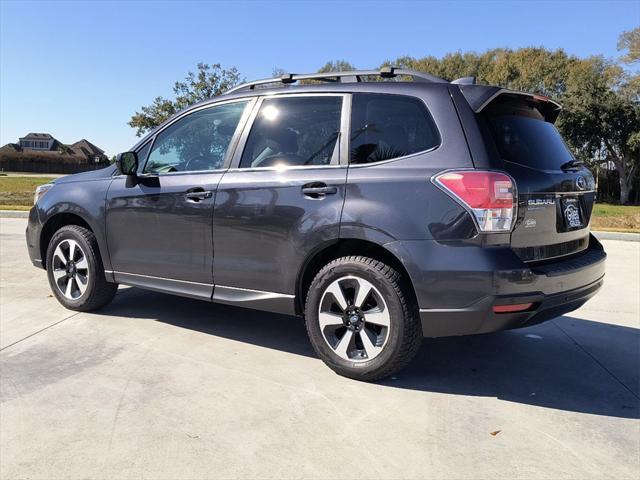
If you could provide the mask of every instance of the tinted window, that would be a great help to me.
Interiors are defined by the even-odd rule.
[[[154,143],[145,168],[145,172],[159,173],[164,172],[211,170],[222,168],[227,150],[247,102],[239,102],[215,106],[195,112],[179,120],[160,133]]]
[[[280,166],[315,166],[338,162],[338,141],[340,129],[342,98],[335,96],[320,96],[316,97],[290,97],[265,99],[262,104],[251,130],[239,166],[245,168]]]
[[[437,130],[423,102],[415,98],[403,96],[375,94],[357,94],[353,96],[352,111],[350,161],[358,164],[374,162],[395,158],[433,148],[439,144],[439,138]]]
[[[559,133],[553,124],[545,121],[542,116],[536,109],[525,106],[503,106],[495,108],[487,114],[491,131],[501,157],[507,161],[545,170],[558,170],[561,165],[573,159],[572,155]]]

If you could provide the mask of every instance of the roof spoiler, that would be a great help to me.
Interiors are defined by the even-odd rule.
[[[459,84],[461,92],[473,110],[478,114],[491,104],[506,97],[518,98],[536,103],[538,108],[547,122],[554,123],[562,109],[561,105],[547,97],[530,93],[511,90],[499,87],[480,85]]]

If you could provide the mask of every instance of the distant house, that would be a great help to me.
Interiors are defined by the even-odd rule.
[[[109,160],[102,149],[85,139],[80,140],[70,145],[63,144],[48,133],[32,133],[20,138],[18,143],[9,143],[0,148],[0,168],[6,171],[16,171],[50,173],[71,173],[99,168],[107,164]]]

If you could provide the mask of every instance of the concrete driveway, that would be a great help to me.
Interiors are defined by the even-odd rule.
[[[0,478],[186,478],[570,478],[638,478],[640,471],[639,373],[640,367],[640,242],[606,241],[608,277],[603,292],[577,312],[532,328],[483,336],[426,340],[417,360],[398,376],[378,384],[361,383],[336,376],[315,357],[300,319],[223,306],[122,287],[113,303],[96,315],[64,310],[50,294],[44,272],[31,267],[24,244],[24,219],[1,219],[0,340]]]

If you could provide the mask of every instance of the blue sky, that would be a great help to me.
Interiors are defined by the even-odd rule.
[[[275,1],[232,2],[181,1],[105,2],[33,2],[0,0],[0,146],[31,131],[48,132],[66,144],[85,137],[111,154],[129,149],[136,141],[135,131],[126,124],[134,112],[158,95],[170,96],[173,82],[181,78],[199,62],[236,66],[247,79],[269,77],[274,66],[297,72],[314,71],[331,59],[346,59],[359,68],[369,68],[401,55],[442,55],[452,51],[483,50],[496,47],[540,46],[563,49],[580,57],[595,54],[617,57],[616,44],[619,33],[640,25],[640,1],[490,2],[475,1],[457,2],[297,2]]]

